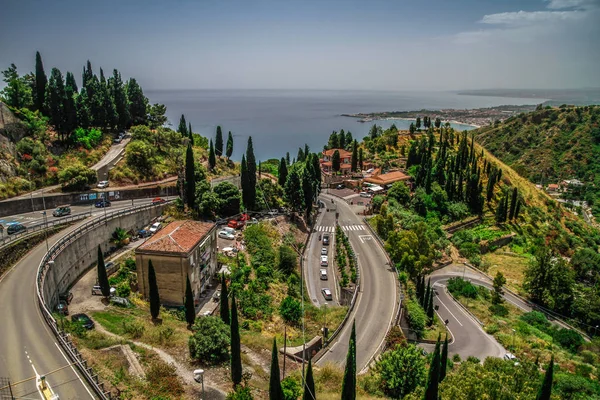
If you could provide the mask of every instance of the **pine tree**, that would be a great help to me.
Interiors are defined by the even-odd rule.
[[[227,283],[225,278],[225,274],[221,274],[221,283],[220,306],[220,316],[224,323],[228,325],[230,324],[230,317],[228,299],[228,292]]]
[[[279,163],[278,170],[278,184],[282,187],[284,187],[288,175],[287,164],[284,158],[282,157]]]
[[[552,354],[550,363],[545,373],[544,379],[540,387],[535,400],[550,400],[551,395],[552,391],[553,373],[554,365],[554,357]]]
[[[97,274],[98,284],[101,288],[102,294],[105,298],[108,298],[110,294],[110,287],[108,279],[102,251],[99,244],[97,251],[97,264],[98,262],[97,270]]]
[[[421,126],[421,118],[419,117],[416,118],[416,123],[415,125],[417,130],[420,130]]]
[[[280,373],[277,350],[276,340],[274,337],[273,342],[271,362],[270,372],[269,391],[269,400],[284,400],[283,391],[281,386]]]
[[[230,332],[231,342],[231,374],[233,385],[236,386],[240,384],[242,380],[241,346],[239,330],[237,307],[234,293],[232,293],[231,318]]]
[[[354,140],[351,132],[349,130],[346,134],[346,144],[350,144],[353,143]]]
[[[185,304],[185,311],[186,321],[188,325],[188,329],[194,324],[196,315],[192,290],[190,281],[188,276],[186,280]]]
[[[209,170],[214,170],[216,163],[215,150],[214,148],[212,139],[210,139],[209,151],[209,155],[208,162]]]
[[[228,159],[230,159],[233,151],[233,139],[231,131],[229,131],[228,136],[228,138],[226,148],[226,155]]]
[[[188,143],[186,154],[185,177],[185,195],[186,203],[190,209],[193,209],[195,204],[195,171],[193,150],[191,145],[192,144]]]
[[[215,154],[220,157],[223,155],[223,140],[222,131],[220,126],[217,126],[215,142]]]
[[[357,171],[358,161],[358,153],[357,142],[356,140],[352,143],[352,147],[351,166],[351,170],[352,172],[356,172]]]
[[[34,97],[36,110],[38,110],[42,113],[44,113],[45,100],[46,92],[46,88],[48,81],[47,77],[45,73],[43,64],[41,56],[38,50],[36,53],[36,61],[35,86]]]
[[[342,150],[343,149],[346,147],[346,138],[344,133],[343,130],[342,130],[338,136],[339,146]]]
[[[518,202],[518,191],[517,187],[514,187],[512,193],[510,208],[508,219],[512,221],[515,217],[516,206]]]
[[[440,336],[438,336],[437,342],[435,348],[434,354],[430,366],[429,373],[427,381],[425,395],[423,400],[438,400],[438,394],[440,375]]]
[[[252,137],[250,136],[248,140],[247,148],[246,153],[246,164],[248,175],[248,185],[247,189],[248,193],[246,200],[243,204],[249,209],[254,209],[256,200],[256,183],[257,179],[256,174],[257,167],[253,149]]]
[[[130,116],[127,101],[127,96],[125,92],[125,88],[122,81],[121,74],[114,68],[112,78],[110,81],[110,90],[117,116],[117,125],[118,129],[127,129],[130,125]]]
[[[77,92],[77,87],[72,73],[67,72],[65,86],[64,113],[65,132],[69,134],[73,132],[77,127],[78,123],[77,118],[77,109],[75,101],[75,97]]]
[[[316,400],[316,396],[315,385],[312,368],[312,359],[309,359],[305,379],[305,385],[302,400]]]
[[[159,315],[160,309],[160,300],[155,271],[151,260],[149,260],[148,271],[148,279],[150,311],[153,320],[157,319]]]
[[[180,118],[179,126],[178,127],[177,132],[181,134],[183,137],[187,137],[188,135],[187,127],[187,123],[184,115],[182,114]]]
[[[349,341],[349,345],[346,362],[345,370],[342,385],[342,393],[341,400],[356,400],[356,340],[355,321],[353,321],[351,336]]]
[[[131,121],[129,122],[133,125],[145,125],[147,122],[147,109],[148,99],[144,95],[142,89],[134,78],[131,78],[126,85],[126,91],[128,102]]]
[[[444,343],[442,349],[441,356],[440,371],[439,378],[439,382],[443,381],[446,375],[448,356],[448,335],[446,334]]]
[[[52,68],[50,78],[48,84],[47,94],[45,98],[46,103],[45,108],[47,110],[51,125],[53,125],[55,129],[59,134],[63,141],[65,138],[66,120],[64,107],[66,100],[66,95],[62,73],[56,68]]]

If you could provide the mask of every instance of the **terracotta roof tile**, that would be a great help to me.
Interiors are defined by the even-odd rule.
[[[347,158],[352,156],[352,153],[343,149],[328,149],[330,150],[323,151],[323,155],[332,157],[333,155],[336,150],[339,152],[340,156],[340,158]]]
[[[393,183],[398,181],[402,181],[410,179],[410,176],[407,175],[400,171],[395,171],[384,174],[376,175],[364,179],[366,182],[373,183],[381,185],[385,185]]]
[[[185,254],[190,252],[210,231],[216,225],[212,223],[187,220],[177,221],[172,222],[159,231],[138,248],[136,252],[142,252],[146,251],[153,252],[167,252]]]

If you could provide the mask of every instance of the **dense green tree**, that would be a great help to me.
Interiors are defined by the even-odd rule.
[[[345,141],[347,145],[348,146],[353,143],[354,140],[351,132],[349,130],[346,134],[346,141]]]
[[[302,177],[302,193],[303,191],[305,213],[307,221],[309,220],[313,202],[314,196],[314,188],[312,172],[312,164],[309,163],[305,168]]]
[[[375,123],[370,129],[369,133],[369,137],[370,139],[375,140],[380,134],[380,130],[379,130],[377,125]]]
[[[216,165],[216,161],[215,152],[212,139],[210,139],[209,150],[209,155],[208,162],[209,170],[213,171]]]
[[[284,190],[285,197],[291,209],[296,212],[301,211],[303,208],[304,202],[303,204],[304,197],[300,175],[297,171],[297,169],[292,167],[291,171],[288,175],[285,185]]]
[[[188,143],[186,151],[185,178],[185,201],[189,208],[193,210],[195,203],[195,190],[196,186],[195,177],[195,164],[193,151],[191,143]]]
[[[279,261],[278,266],[279,270],[283,272],[286,275],[293,274],[297,266],[297,253],[289,246],[284,244],[279,247]]]
[[[228,136],[226,147],[226,155],[228,159],[230,159],[233,151],[233,139],[231,131],[229,131]]]
[[[224,361],[229,357],[229,350],[230,336],[229,327],[220,320],[220,318],[212,316],[205,316],[196,320],[192,328],[193,334],[189,337],[188,344],[190,356],[193,360],[197,360],[203,363],[216,363]]]
[[[223,154],[223,140],[222,131],[220,126],[217,126],[215,142],[215,152],[217,156],[221,157]]]
[[[26,77],[20,77],[17,71],[17,68],[15,64],[11,64],[10,67],[2,72],[6,86],[0,93],[3,101],[10,106],[18,109],[32,106],[33,98],[31,84],[27,81]]]
[[[193,144],[194,142],[193,132],[192,129],[191,122],[188,122],[188,130],[187,128],[188,137],[191,143]]]
[[[448,337],[447,332],[445,338],[443,345],[441,355],[440,369],[439,380],[440,383],[445,379],[447,370],[448,352]],[[436,125],[437,123],[437,119],[436,119]]]
[[[302,307],[300,301],[295,299],[291,296],[287,296],[280,304],[279,312],[284,321],[289,324],[296,325],[300,323],[302,316]]]
[[[341,400],[356,400],[356,340],[355,319],[352,327],[351,337],[350,337],[345,369],[342,384]]]
[[[314,379],[313,375],[312,364],[312,360],[313,359],[309,358],[307,369],[305,377],[305,383],[303,395],[302,400],[316,400],[316,392]]]
[[[129,113],[132,125],[143,125],[147,123],[147,116],[146,112],[148,100],[144,95],[142,89],[134,78],[128,80],[126,87],[126,91],[129,108]]]
[[[415,122],[416,129],[420,131],[421,125],[421,118],[419,117],[416,118],[416,124]]]
[[[114,104],[115,110],[117,116],[116,125],[118,129],[122,130],[128,128],[130,125],[130,117],[127,96],[120,72],[116,69],[113,69],[113,74],[109,82],[110,95]],[[157,113],[153,113],[153,118],[157,117]],[[153,123],[159,122],[154,119]],[[157,126],[162,126],[162,122],[161,124]]]
[[[75,100],[77,93],[77,87],[72,73],[67,72],[66,78],[65,89],[64,110],[65,132],[72,133],[76,129],[78,124],[77,117],[77,109],[76,105]]]
[[[497,224],[500,224],[506,222],[508,212],[507,208],[508,200],[508,196],[505,194],[500,200],[497,205],[496,211],[495,214],[495,220]]]
[[[429,299],[427,305],[426,314],[427,312],[428,322],[429,326],[432,326],[434,322],[434,293],[431,289]]]
[[[244,205],[250,209],[254,209],[256,204],[256,189],[257,175],[256,177],[257,167],[253,147],[252,137],[251,136],[248,138],[248,142],[246,152],[246,160],[248,175],[248,185],[247,190],[248,192],[247,199],[244,200]]]
[[[554,257],[547,246],[540,246],[535,254],[535,258],[531,260],[525,272],[524,287],[533,301],[540,304],[548,307],[560,313],[566,314],[570,312],[574,294],[574,283],[573,272],[561,257]]]
[[[337,173],[340,170],[341,162],[340,154],[338,150],[335,150],[333,154],[331,159],[332,161],[332,170]]]
[[[298,150],[297,156],[296,158],[297,162],[304,162],[305,160],[305,154],[302,148],[300,147]]]
[[[388,191],[388,198],[394,199],[399,203],[403,205],[407,205],[410,200],[410,189],[404,182],[400,181],[392,184],[391,188]]]
[[[101,288],[102,294],[105,298],[108,298],[110,294],[110,286],[105,265],[102,251],[100,245],[98,245],[97,252],[97,276],[98,284]]]
[[[291,163],[290,162],[290,156],[289,152],[286,152],[286,162],[289,167]]]
[[[410,126],[409,127],[409,131],[412,136],[416,131],[416,128],[414,124],[414,123],[411,122]]]
[[[279,163],[278,168],[278,184],[282,187],[284,187],[287,179],[288,172],[287,168],[287,164],[284,158],[282,157]]]
[[[162,104],[155,103],[154,105],[148,105],[147,109],[148,113],[148,126],[152,129],[158,129],[159,127],[163,127],[168,120],[165,115],[166,111],[166,106]],[[125,129],[121,125],[123,124],[124,120],[123,114],[119,112],[119,125],[120,129]],[[130,125],[129,111],[127,107],[124,111],[126,114],[127,121],[125,128]]]
[[[554,356],[552,355],[550,363],[545,373],[544,379],[540,387],[535,400],[550,400],[552,391],[553,374],[554,364]]]
[[[220,316],[222,320],[226,325],[230,325],[230,316],[228,298],[228,292],[227,283],[224,272],[221,276],[221,283],[220,306]]]
[[[435,120],[435,127],[439,129],[441,125],[441,120],[438,116]]]
[[[363,170],[363,149],[362,146],[359,150],[358,161],[358,163],[360,170]]]
[[[493,288],[494,290],[492,296],[492,304],[501,304],[503,301],[502,295],[504,294],[503,287],[506,283],[506,279],[500,271],[498,271],[495,276],[493,280]]]
[[[430,367],[425,391],[424,400],[438,400],[438,395],[440,376],[440,335],[438,338],[430,365]]]
[[[33,96],[35,103],[35,109],[43,113],[44,112],[45,98],[47,82],[47,78],[40,53],[37,50],[36,54],[35,75],[35,90]],[[76,86],[75,87],[75,91],[77,91]]]
[[[346,140],[346,138],[343,130],[341,130],[338,136],[339,146],[341,149],[345,149],[347,145]]]
[[[412,392],[424,383],[425,377],[425,361],[421,354],[422,350],[412,344],[405,346],[398,345],[393,349],[382,353],[375,365],[374,370],[379,380],[379,384],[386,397],[390,398],[399,399],[404,397]]]
[[[276,339],[274,337],[273,342],[271,362],[270,372],[269,389],[269,400],[284,400],[283,390],[281,386],[280,373],[278,358],[278,352],[276,343]]]
[[[329,138],[328,145],[329,148],[332,149],[336,149],[340,147],[339,137],[336,131],[333,131]]]
[[[235,185],[230,182],[225,181],[220,183],[215,186],[213,190],[217,197],[219,201],[218,210],[217,210],[220,216],[230,216],[239,213],[240,209],[241,202],[241,198],[239,189]]]
[[[148,280],[149,294],[150,312],[153,320],[157,319],[159,315],[160,311],[160,299],[155,270],[151,260],[149,260],[148,271]]]
[[[352,148],[351,165],[351,169],[352,173],[357,171],[358,163],[358,147],[356,139],[352,144]]]
[[[57,68],[53,68],[50,77],[48,84],[48,89],[46,99],[46,109],[50,118],[50,122],[63,140],[64,140],[66,132],[66,116],[65,111],[66,95],[62,73]]]
[[[236,386],[240,384],[242,380],[241,344],[238,319],[237,306],[235,298],[235,292],[232,293],[231,308],[231,323],[230,327],[231,347],[231,374],[233,385]]]
[[[182,114],[180,118],[180,119],[177,131],[178,132],[183,136],[186,137],[188,136],[187,123],[184,115]]]
[[[194,323],[196,316],[196,312],[195,310],[193,294],[190,281],[188,276],[186,278],[185,305],[185,313],[186,321],[188,325],[189,330]]]

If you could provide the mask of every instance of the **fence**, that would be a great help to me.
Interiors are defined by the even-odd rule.
[[[37,277],[37,291],[38,303],[42,316],[57,338],[60,344],[77,367],[95,392],[103,400],[111,400],[112,398],[109,392],[104,389],[104,385],[99,379],[98,375],[88,365],[86,361],[65,332],[55,319],[45,303],[43,292],[44,281],[47,273],[53,265],[49,263],[64,249],[72,243],[77,238],[87,232],[111,219],[126,215],[133,214],[148,209],[166,204],[149,204],[127,209],[112,212],[88,222],[77,229],[61,238],[57,243],[52,246],[42,259],[38,268]],[[61,218],[60,222],[66,221]]]

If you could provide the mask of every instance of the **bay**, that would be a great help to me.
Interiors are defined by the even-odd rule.
[[[167,116],[173,129],[177,128],[182,113],[192,125],[193,131],[214,140],[217,124],[222,127],[225,143],[228,131],[232,132],[234,139],[234,148],[232,159],[239,161],[246,148],[248,137],[252,136],[257,161],[283,157],[288,151],[292,159],[306,142],[312,151],[321,151],[332,131],[349,130],[359,142],[368,132],[374,122],[386,129],[394,123],[400,129],[407,129],[411,121],[401,120],[380,120],[364,123],[358,122],[356,118],[340,116],[346,114],[391,111],[408,111],[426,109],[466,109],[504,105],[538,104],[540,99],[461,95],[450,92],[415,92],[328,90],[162,90],[145,92],[152,103],[161,103],[167,105]],[[458,130],[473,129],[470,125],[453,124]]]

